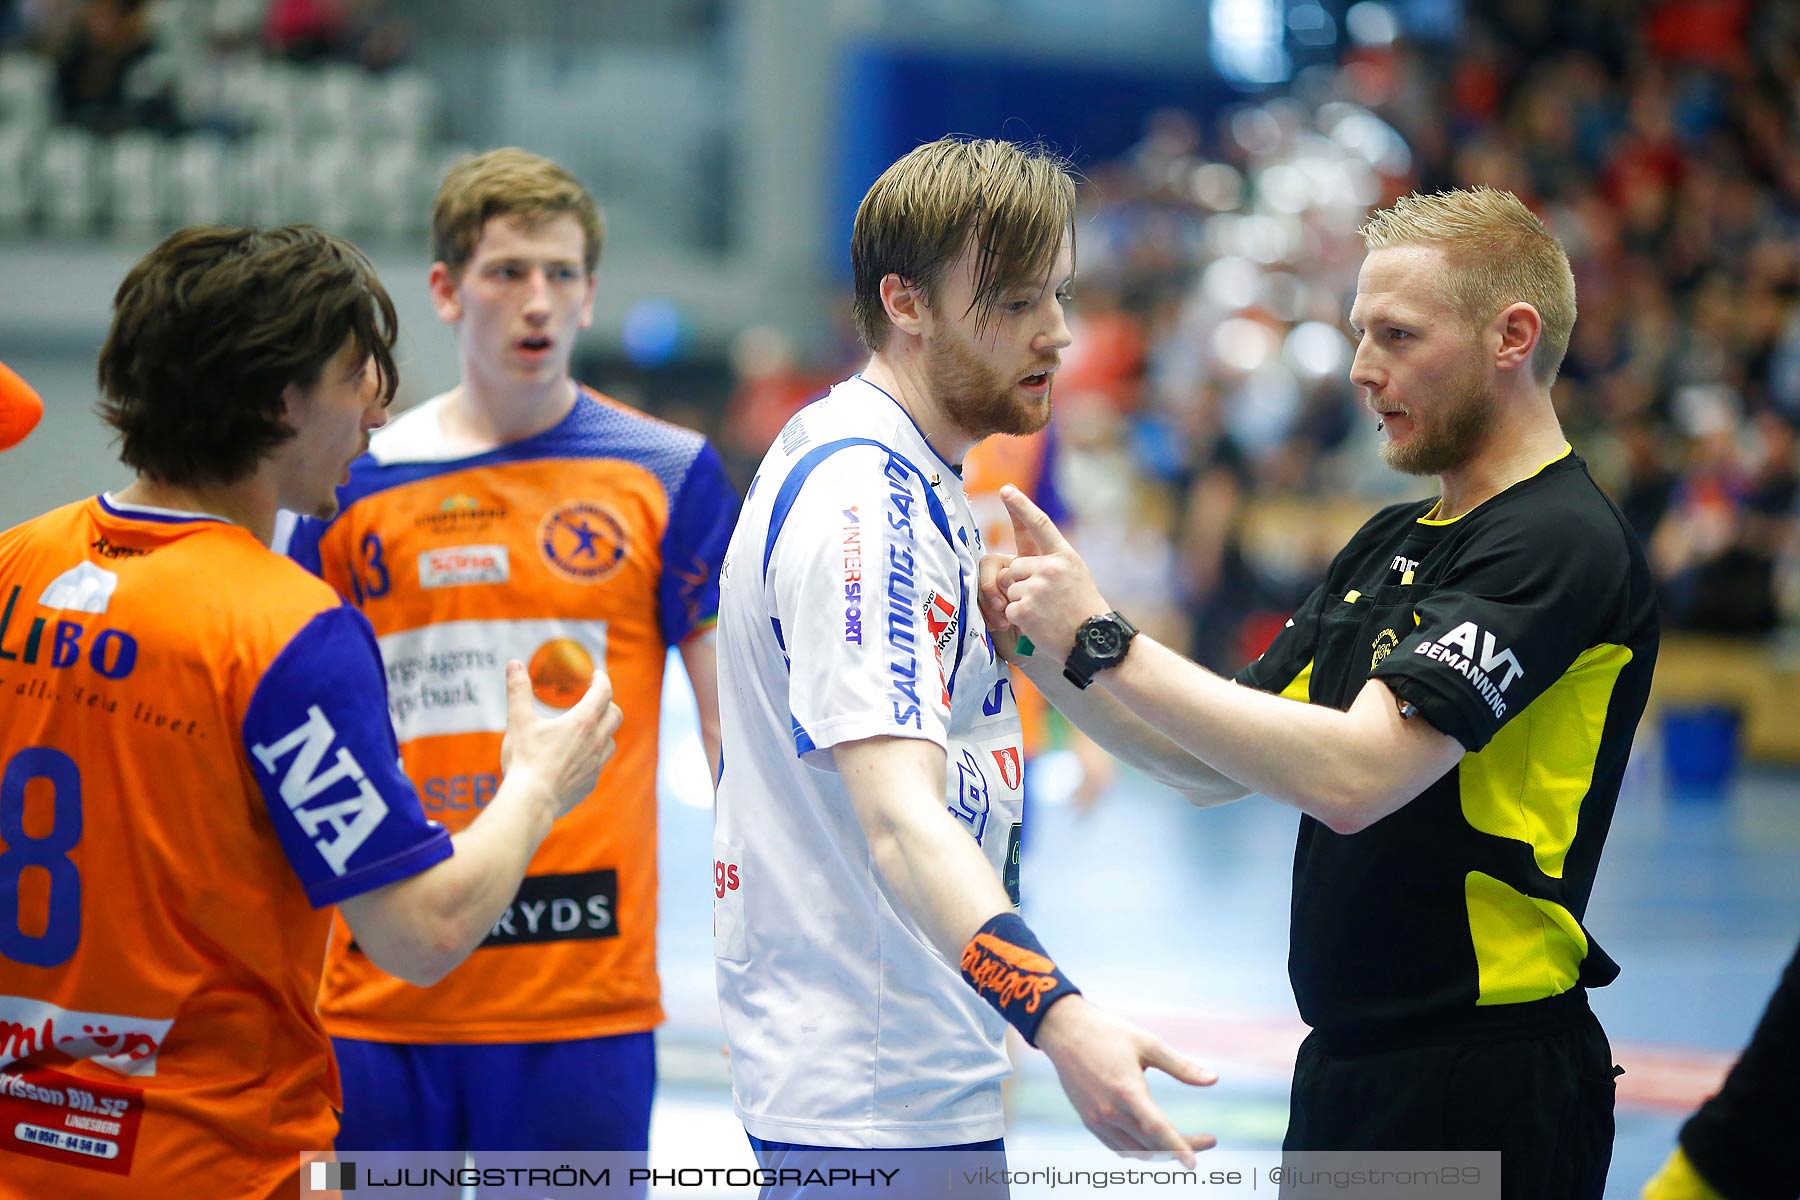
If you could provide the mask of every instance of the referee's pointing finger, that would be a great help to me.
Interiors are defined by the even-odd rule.
[[[1023,555],[1048,554],[1067,548],[1068,544],[1054,523],[1033,501],[1017,488],[1009,484],[1002,487],[1000,494],[1012,520],[1019,551]]]

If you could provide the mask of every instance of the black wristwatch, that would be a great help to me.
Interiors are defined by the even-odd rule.
[[[1138,630],[1117,611],[1100,616],[1091,617],[1077,628],[1073,647],[1064,665],[1064,677],[1078,689],[1086,689],[1097,672],[1116,666],[1123,661]]]

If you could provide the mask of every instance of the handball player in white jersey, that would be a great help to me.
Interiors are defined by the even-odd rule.
[[[737,1107],[764,1169],[844,1160],[844,1150],[960,1149],[1002,1156],[1005,1024],[1049,1055],[1080,1118],[1108,1147],[1171,1152],[1188,1161],[1213,1138],[1180,1133],[1149,1096],[1143,1070],[1153,1065],[1192,1085],[1214,1078],[1151,1035],[1088,1004],[1017,914],[1022,771],[1019,724],[1005,669],[977,607],[981,539],[962,490],[959,463],[982,437],[1035,432],[1050,418],[1053,375],[1070,338],[1063,314],[1074,269],[1074,184],[1063,162],[1040,149],[949,137],[916,149],[888,168],[861,203],[852,237],[857,327],[872,356],[863,370],[796,415],[770,450],[749,492],[724,566],[719,637],[723,763],[715,829],[715,955]],[[1195,760],[1101,699],[1072,713],[1105,747],[1179,788]],[[805,1194],[798,1172],[767,1193]]]

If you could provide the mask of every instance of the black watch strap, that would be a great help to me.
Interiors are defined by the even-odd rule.
[[[1100,616],[1091,617],[1077,629],[1072,649],[1064,665],[1064,677],[1078,689],[1085,690],[1098,672],[1116,666],[1123,661],[1138,630],[1117,611]]]

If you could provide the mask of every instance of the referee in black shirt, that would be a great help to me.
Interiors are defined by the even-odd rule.
[[[1189,798],[1204,806],[1258,792],[1303,812],[1295,856],[1289,968],[1301,1015],[1314,1030],[1299,1050],[1285,1147],[1291,1150],[1500,1150],[1506,1198],[1600,1198],[1611,1153],[1615,1066],[1585,992],[1613,981],[1619,969],[1581,924],[1657,655],[1658,623],[1647,565],[1635,536],[1565,441],[1550,395],[1575,319],[1574,280],[1563,248],[1512,194],[1480,188],[1405,198],[1363,227],[1367,250],[1349,323],[1358,346],[1351,373],[1383,435],[1383,458],[1400,472],[1438,477],[1437,498],[1383,509],[1353,538],[1265,654],[1229,682],[1141,635],[1099,594],[1083,562],[1046,517],[1016,489],[1002,492],[1019,532],[1020,557],[983,563],[983,609],[998,646],[1101,743],[1173,742],[1218,773],[1212,787]]]

